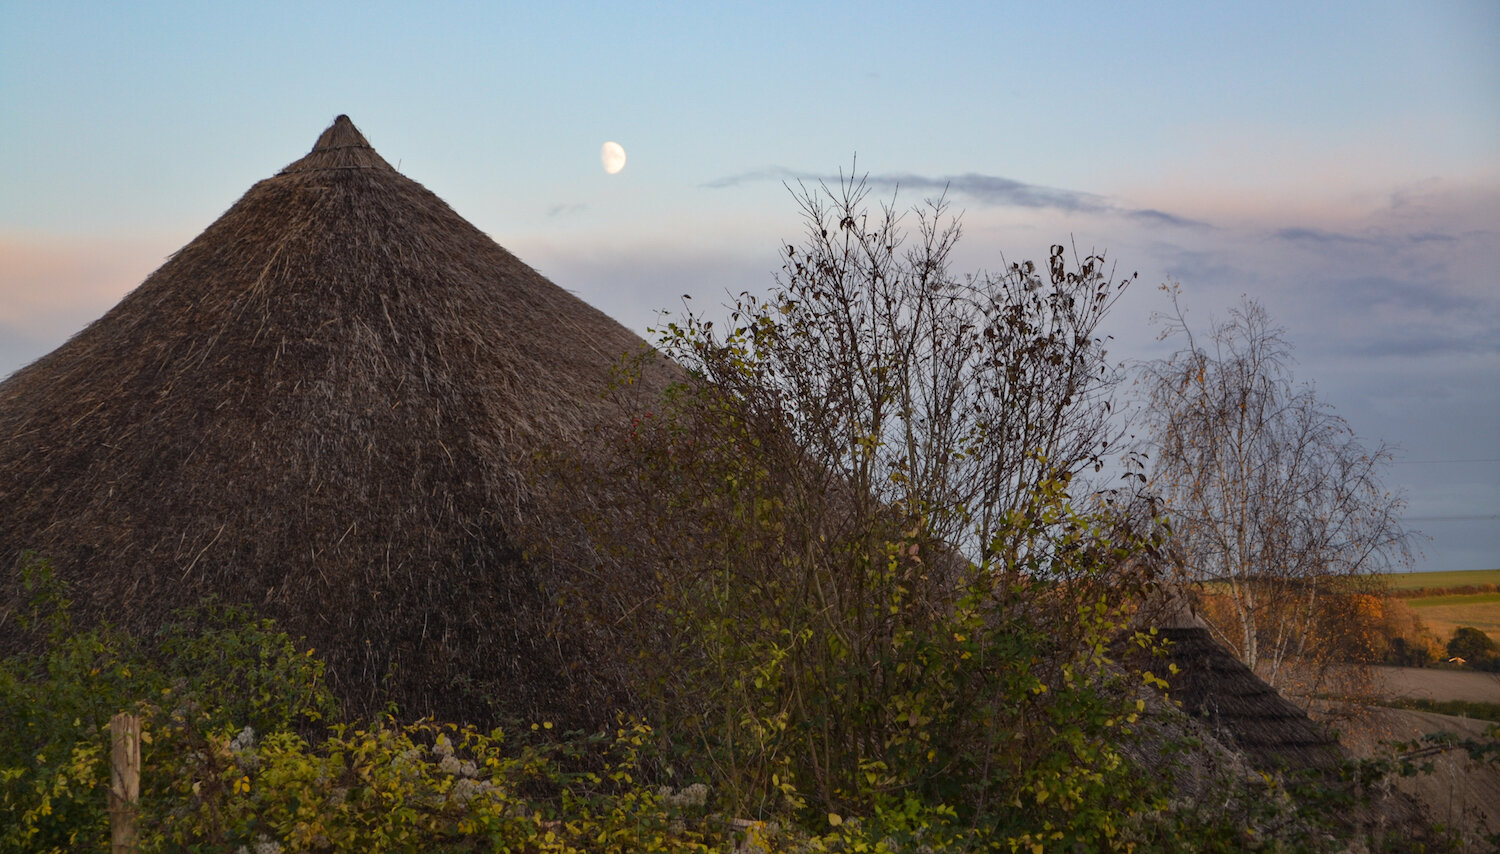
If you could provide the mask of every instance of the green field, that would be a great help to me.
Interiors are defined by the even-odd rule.
[[[1455,571],[1445,572],[1416,572],[1394,573],[1386,576],[1393,589],[1414,589],[1435,588],[1442,589],[1485,584],[1500,584],[1500,569]]]
[[[1495,603],[1500,603],[1500,593],[1482,593],[1480,594],[1450,594],[1418,597],[1407,600],[1410,607],[1419,608],[1428,608],[1440,606],[1465,605],[1485,605]]]

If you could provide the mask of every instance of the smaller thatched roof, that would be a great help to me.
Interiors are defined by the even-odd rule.
[[[1170,692],[1186,712],[1203,723],[1216,737],[1243,752],[1255,768],[1267,771],[1308,769],[1329,770],[1345,759],[1337,741],[1315,724],[1302,709],[1290,702],[1214,639],[1209,628],[1180,597],[1174,599],[1154,622],[1166,643],[1166,662],[1177,665],[1178,673],[1168,677]]]

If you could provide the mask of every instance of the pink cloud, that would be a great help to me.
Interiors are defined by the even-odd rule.
[[[182,242],[180,238],[65,236],[13,232],[0,234],[0,378],[53,349],[102,314],[143,281]]]
[[[18,234],[0,234],[0,325],[41,334],[66,333],[105,312],[163,262],[172,249],[161,240]]]

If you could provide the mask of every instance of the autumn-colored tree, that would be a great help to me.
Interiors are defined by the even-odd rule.
[[[1385,662],[1401,666],[1421,667],[1444,657],[1444,647],[1404,599],[1392,596],[1383,600],[1381,632],[1386,642]]]

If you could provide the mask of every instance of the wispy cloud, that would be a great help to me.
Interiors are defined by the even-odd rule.
[[[1433,230],[1407,232],[1385,228],[1378,228],[1355,234],[1308,227],[1295,226],[1281,228],[1271,232],[1271,238],[1296,244],[1321,247],[1360,247],[1379,246],[1387,249],[1398,250],[1405,246],[1418,246],[1430,244],[1445,245],[1453,244],[1475,236],[1488,238],[1489,234],[1469,232],[1460,236]]]
[[[1369,238],[1356,236],[1307,227],[1289,227],[1276,230],[1271,235],[1274,239],[1297,243],[1312,244],[1324,246],[1339,245],[1345,246],[1362,245],[1373,245],[1377,242]]]
[[[1088,193],[1040,186],[1002,177],[974,173],[945,177],[931,177],[906,173],[894,175],[871,175],[868,179],[872,185],[957,193],[994,206],[1055,209],[1070,212],[1110,212],[1116,208],[1104,197]]]
[[[1403,310],[1420,310],[1441,315],[1451,315],[1453,320],[1488,310],[1484,303],[1460,291],[1450,289],[1429,281],[1399,279],[1383,275],[1364,275],[1330,283],[1330,291],[1348,299],[1353,299],[1365,306],[1388,306]]]
[[[1125,215],[1133,219],[1144,222],[1186,228],[1211,229],[1215,227],[1208,223],[1179,216],[1158,210],[1152,209],[1126,210]]]
[[[1429,324],[1423,326],[1409,325],[1390,334],[1348,341],[1344,351],[1349,355],[1357,357],[1386,358],[1485,356],[1493,357],[1500,354],[1500,341],[1496,341],[1493,336],[1480,333],[1461,333],[1447,327]]]
[[[1412,234],[1407,237],[1409,242],[1414,244],[1433,243],[1449,244],[1458,242],[1459,238],[1451,235],[1433,232],[1425,232],[1423,233]]]
[[[1222,247],[1209,245],[1201,248],[1188,248],[1174,244],[1157,241],[1147,247],[1146,254],[1155,260],[1155,264],[1168,279],[1188,284],[1195,289],[1213,287],[1243,293],[1258,283],[1254,270],[1238,264],[1232,252]]]
[[[712,189],[722,189],[740,186],[745,184],[769,181],[823,180],[823,178],[809,173],[798,173],[779,167],[772,167],[766,169],[754,170],[720,178],[704,183],[702,187]]]
[[[1212,228],[1209,224],[1154,209],[1134,208],[1098,194],[1032,184],[1005,177],[975,173],[946,176],[929,176],[910,173],[872,174],[859,176],[871,187],[912,190],[963,196],[989,206],[1056,210],[1068,213],[1092,213],[1124,216],[1156,225],[1191,228]],[[837,183],[845,176],[802,172],[779,167],[770,167],[720,178],[702,184],[704,188],[721,189],[764,181]]]
[[[574,203],[570,204],[562,204],[556,205],[548,209],[547,216],[554,218],[579,214],[587,210],[588,206],[582,203]]]

